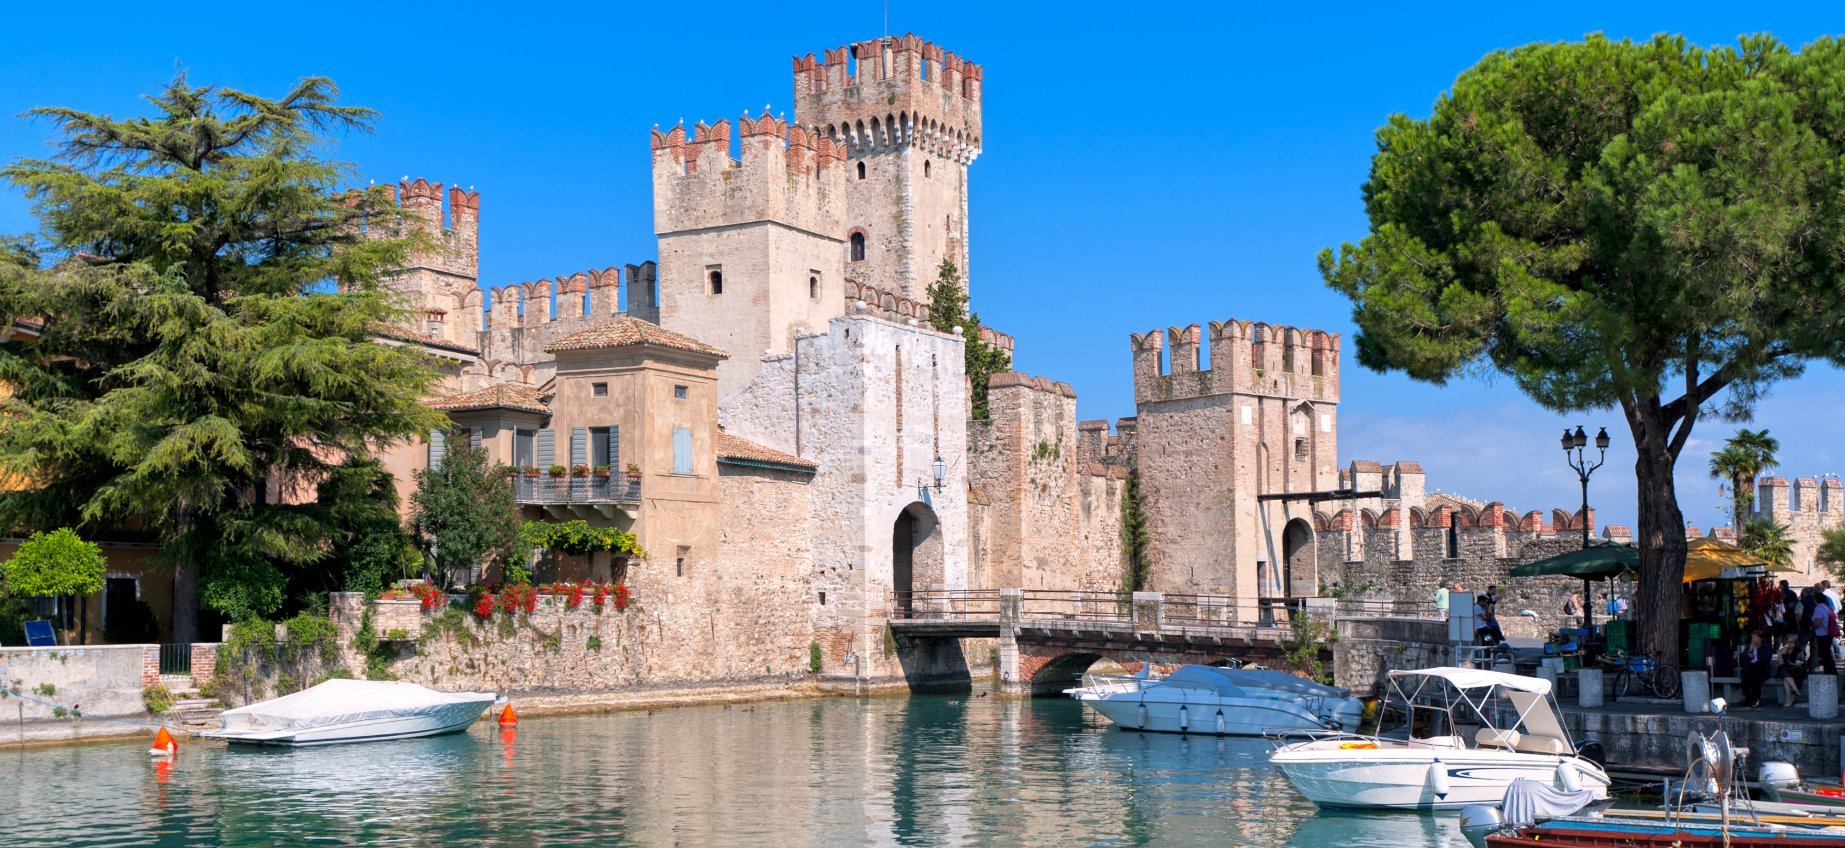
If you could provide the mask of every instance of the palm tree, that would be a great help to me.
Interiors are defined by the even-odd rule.
[[[1710,458],[1710,473],[1713,478],[1730,481],[1733,520],[1739,534],[1743,532],[1755,497],[1756,479],[1762,472],[1780,465],[1775,456],[1779,448],[1778,440],[1770,436],[1767,429],[1756,431],[1741,428],[1725,442],[1724,448],[1712,454]]]
[[[1766,520],[1752,518],[1738,538],[1738,545],[1749,553],[1775,565],[1784,565],[1791,562],[1793,541],[1788,527]]]

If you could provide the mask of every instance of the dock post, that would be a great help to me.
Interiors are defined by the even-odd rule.
[[[1683,709],[1688,714],[1700,714],[1708,711],[1710,695],[1709,675],[1707,671],[1697,670],[1680,671]]]
[[[1000,694],[1029,697],[1031,690],[1029,680],[1022,679],[1021,660],[1016,638],[1019,622],[1022,617],[1022,588],[999,589],[1000,601],[1000,631],[997,643],[997,675]]]
[[[1580,668],[1577,672],[1579,686],[1578,701],[1579,707],[1590,708],[1598,708],[1603,706],[1604,676],[1602,669],[1586,668]]]
[[[1807,683],[1807,689],[1809,716],[1814,719],[1831,720],[1839,716],[1838,699],[1838,679],[1836,675],[1814,674],[1809,676]]]

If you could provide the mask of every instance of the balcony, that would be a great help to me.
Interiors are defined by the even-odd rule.
[[[597,515],[612,519],[618,511],[632,513],[641,501],[641,481],[617,474],[606,477],[555,477],[547,475],[535,477],[516,476],[509,479],[518,504],[542,507],[550,515],[560,518],[585,518]]]

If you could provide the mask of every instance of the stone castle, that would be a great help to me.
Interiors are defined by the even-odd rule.
[[[956,591],[1007,588],[1110,592],[1133,588],[1228,598],[1238,616],[1281,616],[1307,599],[1372,586],[1431,595],[1436,581],[1498,569],[1531,545],[1566,545],[1588,516],[1524,514],[1426,491],[1416,464],[1338,463],[1340,337],[1327,332],[1236,320],[1210,323],[1211,362],[1201,362],[1199,325],[1131,336],[1137,416],[1115,422],[1079,421],[1069,384],[1012,372],[989,381],[991,420],[971,420],[961,336],[929,327],[925,291],[947,261],[976,296],[969,261],[969,171],[981,151],[982,67],[913,36],[882,38],[794,58],[794,117],[744,116],[651,133],[657,260],[483,288],[479,273],[481,196],[417,179],[387,188],[432,246],[393,278],[419,317],[391,337],[424,348],[444,364],[445,387],[431,402],[454,426],[386,457],[407,495],[415,475],[462,441],[523,472],[510,480],[528,520],[580,519],[636,532],[647,558],[548,562],[549,577],[623,578],[643,600],[635,677],[659,683],[740,680],[803,673],[814,661],[827,678],[917,683],[966,676],[980,646],[893,645],[885,622]],[[1121,531],[1129,475],[1142,488],[1150,565],[1144,586],[1130,587]],[[983,327],[981,337],[1010,350],[1012,337]]]

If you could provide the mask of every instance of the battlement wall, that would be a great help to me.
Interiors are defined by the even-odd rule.
[[[1839,479],[1831,477],[1822,478],[1804,477],[1795,479],[1790,487],[1789,480],[1784,477],[1768,477],[1758,480],[1757,487],[1756,511],[1759,517],[1783,521],[1796,514],[1830,515],[1836,518],[1845,517],[1845,487]]]
[[[965,164],[977,156],[981,145],[981,96],[983,68],[913,34],[874,39],[793,58],[796,119],[824,136],[844,141],[853,157],[913,143]]]
[[[731,126],[728,120],[695,124],[689,140],[683,126],[651,132],[656,232],[662,234],[766,221],[772,221],[833,238],[843,239],[845,203],[843,149],[837,142],[765,113],[753,120],[746,113],[738,122],[742,160],[730,157]]]
[[[1338,402],[1340,337],[1337,333],[1236,320],[1210,322],[1209,362],[1201,359],[1202,331],[1198,324],[1131,335],[1136,403],[1143,403],[1233,393],[1250,393],[1333,402]],[[1162,351],[1168,350],[1169,367],[1162,367]]]
[[[845,283],[845,299],[848,312],[858,312],[901,323],[913,320],[923,324],[929,320],[929,307],[926,303],[886,289],[849,279]],[[1013,336],[982,325],[979,329],[980,339],[1009,353],[1013,353],[1015,340]]]
[[[528,327],[583,317],[604,318],[619,314],[624,273],[622,268],[612,266],[602,269],[593,269],[560,276],[489,288],[490,311],[485,329],[489,330],[523,326]],[[629,312],[644,311],[654,306],[655,263],[649,262],[625,266]]]
[[[410,254],[407,265],[388,274],[387,284],[402,295],[410,312],[403,335],[472,348],[475,344],[474,334],[480,328],[483,305],[478,279],[480,192],[449,186],[445,213],[443,183],[407,178],[395,184],[375,185],[363,190],[376,201],[369,207],[396,207],[402,215],[372,225],[366,234],[380,238],[418,237],[421,244]]]

